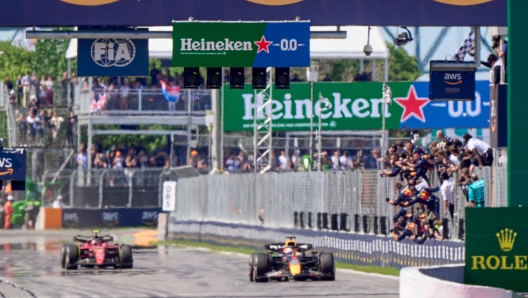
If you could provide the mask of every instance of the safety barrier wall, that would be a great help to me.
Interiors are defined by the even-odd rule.
[[[172,212],[169,218],[168,231],[169,239],[181,239],[207,242],[213,244],[250,247],[256,250],[263,250],[263,244],[270,242],[283,242],[286,236],[295,236],[298,242],[313,244],[316,250],[333,252],[337,261],[342,262],[366,265],[374,265],[388,267],[423,266],[464,263],[464,242],[440,241],[435,240],[427,241],[422,245],[418,245],[408,240],[396,242],[391,238],[371,235],[344,233],[282,228],[275,228],[228,223],[212,222],[186,221],[179,220]]]
[[[36,228],[45,229],[78,228],[82,229],[97,228],[132,227],[154,227],[157,225],[158,215],[161,209],[157,208],[125,208],[103,209],[65,209],[43,208],[38,216],[42,218],[36,222],[42,222]]]

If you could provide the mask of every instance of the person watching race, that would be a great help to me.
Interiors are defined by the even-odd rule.
[[[468,186],[469,206],[472,207],[483,208],[484,206],[485,190],[485,185],[484,180],[479,180],[477,175],[472,173],[471,177],[472,183]]]

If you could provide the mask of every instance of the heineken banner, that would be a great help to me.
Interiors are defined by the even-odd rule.
[[[517,292],[528,292],[528,236],[528,208],[466,208],[466,236],[465,270],[464,279],[466,284],[471,284],[509,289]]]
[[[173,55],[172,66],[177,67],[302,67],[310,65],[310,22],[246,23],[223,23],[175,22],[173,26]]]
[[[310,117],[314,111],[314,124],[317,128],[320,114],[323,130],[377,130],[382,128],[382,82],[360,82],[342,83],[322,82],[314,84],[314,105],[310,105],[310,83],[292,83],[290,90],[273,90],[273,105],[266,110],[261,111],[256,115],[260,118],[264,118],[266,113],[271,113],[274,131],[301,131],[310,129]],[[489,81],[477,81],[476,86],[476,98],[473,102],[430,101],[428,97],[429,91],[429,82],[401,82],[389,83],[393,94],[393,103],[385,111],[387,129],[395,129],[406,128],[412,129],[437,128],[485,128],[489,127],[490,104],[489,99]],[[226,87],[225,92],[225,131],[252,131],[254,122],[253,118],[255,107],[255,91],[247,84],[244,90],[232,90]],[[262,102],[263,98],[257,97],[257,102]],[[319,100],[319,94],[323,96],[323,100]]]

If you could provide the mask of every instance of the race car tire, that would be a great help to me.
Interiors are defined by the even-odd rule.
[[[254,281],[253,271],[254,266],[254,262],[255,256],[257,254],[251,254],[249,260],[249,281],[252,282]]]
[[[65,269],[70,270],[76,270],[78,267],[77,263],[79,256],[78,246],[70,244],[65,246]]]
[[[65,269],[65,263],[66,249],[66,245],[62,245],[61,247],[60,256],[60,262],[61,268]]]
[[[254,255],[254,260],[255,268],[253,272],[253,278],[255,282],[267,282],[268,278],[264,275],[269,271],[269,258],[267,254],[263,253],[259,253]]]
[[[323,275],[324,276],[320,279],[322,280],[326,280],[333,281],[335,280],[335,266],[333,253],[320,253],[319,258],[319,270]]]
[[[122,268],[128,269],[133,268],[133,264],[132,249],[130,245],[121,245],[119,254],[120,258],[120,264]]]

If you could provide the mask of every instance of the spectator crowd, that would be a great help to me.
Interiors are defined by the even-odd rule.
[[[401,181],[396,184],[397,194],[395,199],[386,198],[388,203],[400,209],[394,217],[394,228],[390,231],[396,241],[408,238],[418,243],[422,243],[428,239],[442,239],[446,237],[440,213],[440,205],[443,200],[443,215],[449,215],[453,222],[454,217],[455,197],[454,193],[458,183],[466,197],[466,207],[484,207],[484,180],[479,179],[475,171],[476,167],[491,167],[494,161],[493,152],[488,144],[468,134],[463,135],[463,141],[447,137],[439,130],[436,135],[438,140],[431,143],[428,149],[418,147],[410,140],[404,143],[398,142],[388,149],[387,156],[383,159],[384,167],[389,168],[381,172],[381,177],[395,177],[399,176]],[[430,179],[433,172],[439,179],[439,186],[433,187],[436,183]],[[417,213],[413,214],[412,206],[417,204]],[[442,200],[435,195],[438,191],[441,195]]]

